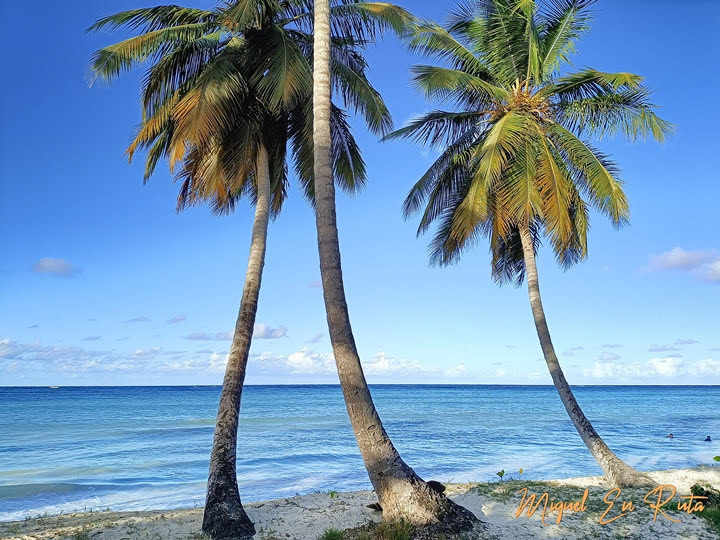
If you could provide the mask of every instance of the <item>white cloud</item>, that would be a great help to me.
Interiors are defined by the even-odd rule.
[[[697,376],[720,376],[720,360],[709,359],[705,359],[694,363],[688,370],[690,374]]]
[[[253,339],[274,339],[284,337],[286,337],[287,333],[287,328],[281,325],[276,328],[272,328],[264,323],[259,323],[254,325]]]
[[[220,332],[214,333],[198,332],[194,332],[196,333],[191,333],[184,336],[184,339],[190,340],[201,341],[231,341],[233,336],[231,332]]]
[[[324,334],[322,333],[318,333],[312,338],[306,341],[305,343],[310,344],[315,344],[322,340],[324,338]]]
[[[152,319],[144,315],[136,317],[132,318],[125,321],[127,323],[133,323],[148,322]]]
[[[76,277],[83,271],[78,267],[63,259],[57,258],[42,258],[34,264],[33,269],[37,273],[47,274],[62,277]]]
[[[671,356],[667,356],[660,358],[653,358],[644,363],[637,362],[628,364],[624,363],[617,363],[612,360],[597,360],[592,367],[584,372],[585,376],[600,379],[634,380],[657,378],[664,379],[678,378],[682,376],[700,377],[715,376],[720,376],[720,360],[708,359],[697,361],[691,364],[686,364],[682,358]]]
[[[146,360],[154,358],[159,355],[162,351],[162,347],[157,347],[150,349],[138,349],[130,354],[130,358],[138,360]]]
[[[703,280],[708,282],[715,283],[720,283],[720,257],[718,259],[703,266],[700,270],[700,275]]]
[[[440,380],[451,380],[467,376],[468,370],[464,364],[459,364],[446,369],[430,368],[422,365],[420,361],[394,357],[384,352],[380,352],[369,358],[362,360],[362,364],[365,375],[374,380],[410,381],[415,382],[419,380],[435,381]],[[289,355],[283,355],[266,352],[255,355],[251,359],[251,371],[256,369],[265,375],[271,374],[276,376],[291,375],[313,375],[322,377],[331,376],[336,377],[336,366],[333,353],[318,353],[308,348],[304,348]]]
[[[648,351],[651,352],[661,352],[676,351],[680,350],[676,347],[671,345],[665,345],[653,344],[649,347]]]
[[[177,315],[167,320],[167,324],[174,324],[185,321],[186,320],[186,316],[181,314],[182,315]]]
[[[425,371],[417,360],[411,360],[400,359],[389,356],[383,352],[379,352],[369,360],[363,362],[364,371],[369,375],[396,375],[403,374],[405,375],[414,374]]]
[[[661,376],[672,377],[678,375],[680,368],[683,363],[683,359],[668,357],[660,359],[657,358],[649,360],[647,364],[657,375]]]
[[[704,281],[715,283],[720,283],[720,251],[713,249],[690,251],[678,247],[658,255],[651,257],[649,265],[647,269],[651,271],[668,270],[675,270],[689,272]]]
[[[677,339],[674,344],[675,345],[687,345],[700,343],[699,340],[698,340],[690,338],[688,339]]]
[[[615,353],[608,351],[602,351],[598,358],[599,361],[604,362],[612,361],[617,360],[621,358],[621,356]]]
[[[333,356],[330,354],[325,354],[317,353],[307,348],[305,348],[289,355],[283,355],[266,352],[256,355],[250,360],[253,364],[258,366],[263,373],[270,373],[278,375],[289,374],[318,375],[329,375],[335,372],[335,365]]]
[[[23,370],[29,373],[66,372],[79,372],[93,370],[104,370],[111,371],[119,369],[121,364],[125,363],[125,359],[112,351],[90,350],[79,347],[75,347],[44,345],[37,343],[23,343],[8,339],[2,339],[0,343],[0,372],[11,365],[22,366]]]

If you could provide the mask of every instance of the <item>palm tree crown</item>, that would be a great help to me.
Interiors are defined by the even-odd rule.
[[[629,219],[629,209],[615,163],[588,143],[585,138],[622,134],[630,138],[652,136],[662,141],[671,126],[655,114],[649,92],[638,75],[627,73],[607,73],[588,68],[567,75],[561,71],[574,51],[577,39],[589,28],[591,0],[551,0],[540,6],[529,0],[479,0],[457,8],[444,27],[430,21],[420,25],[410,39],[410,48],[446,62],[444,67],[422,65],[413,67],[413,81],[427,96],[455,104],[455,111],[432,111],[390,135],[445,147],[440,156],[410,191],[402,207],[406,217],[425,207],[417,233],[423,233],[437,220],[439,228],[431,244],[431,261],[448,265],[482,233],[490,237],[494,279],[523,281],[524,266],[518,228],[529,227],[536,245],[542,233],[548,236],[559,262],[566,267],[587,256],[588,207],[596,208],[619,227]]]
[[[217,213],[231,212],[239,196],[253,196],[252,168],[259,143],[267,147],[273,181],[272,211],[277,214],[287,191],[286,146],[290,144],[293,166],[308,198],[313,199],[311,82],[312,78],[312,2],[307,0],[241,0],[212,11],[171,6],[130,10],[100,19],[89,30],[127,28],[140,34],[100,50],[92,58],[92,69],[97,77],[110,80],[139,64],[150,63],[141,88],[142,122],[127,152],[131,160],[138,149],[147,149],[145,181],[152,175],[160,158],[167,158],[173,171],[182,163],[177,175],[182,181],[177,207],[209,201]],[[344,107],[359,112],[372,132],[385,134],[393,125],[383,99],[367,79],[362,49],[368,39],[389,28],[401,29],[411,18],[406,12],[390,4],[341,0],[333,6],[333,83]],[[333,104],[332,121],[334,179],[341,188],[352,193],[365,184],[365,166],[343,109]]]

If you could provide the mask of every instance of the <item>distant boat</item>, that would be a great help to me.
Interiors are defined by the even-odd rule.
[[[51,386],[48,388],[53,389],[57,389],[60,387],[56,386]]]

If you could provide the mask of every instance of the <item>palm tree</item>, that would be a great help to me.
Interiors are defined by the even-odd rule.
[[[470,512],[454,503],[428,485],[403,461],[386,433],[373,402],[364,374],[353,336],[344,290],[336,215],[335,192],[332,175],[330,116],[331,90],[331,10],[329,0],[316,0],[314,7],[315,27],[314,44],[313,95],[313,119],[316,222],[321,275],[329,332],[340,381],[348,413],[363,460],[383,511],[383,518],[387,520],[403,520],[418,525],[442,522],[459,530],[471,527],[475,518]]]
[[[142,92],[143,122],[127,153],[131,159],[138,148],[148,148],[145,176],[146,182],[163,156],[170,162],[171,171],[181,161],[183,166],[176,176],[183,181],[178,200],[178,209],[208,201],[219,215],[231,211],[240,196],[250,196],[256,207],[246,279],[222,389],[212,451],[203,529],[214,538],[251,537],[256,530],[242,506],[237,485],[236,470],[237,433],[240,402],[260,289],[269,217],[279,212],[286,193],[286,145],[290,141],[296,171],[311,203],[313,198],[311,112],[309,105],[311,37],[296,27],[284,28],[294,19],[303,20],[297,6],[289,3],[283,11],[272,11],[273,4],[255,12],[256,18],[243,19],[248,2],[240,2],[224,10],[207,11],[169,6],[128,11],[99,20],[91,29],[127,27],[140,31],[140,35],[96,52],[92,68],[99,77],[111,79],[140,62],[151,60]],[[345,103],[360,111],[369,126],[389,126],[389,114],[381,98],[364,76],[366,65],[357,49],[360,39],[335,38],[337,51],[333,60],[333,69]],[[331,105],[331,153],[335,171],[334,178],[342,188],[351,193],[363,186],[366,177],[365,166],[343,110]],[[349,12],[347,25],[364,19]]]
[[[621,226],[629,219],[629,207],[615,164],[585,141],[586,136],[600,137],[620,133],[632,139],[649,135],[663,141],[671,126],[657,116],[641,77],[630,73],[605,73],[590,68],[561,76],[560,70],[574,51],[577,38],[589,28],[591,0],[550,0],[540,6],[529,0],[483,0],[461,6],[451,15],[447,28],[432,22],[421,23],[408,42],[413,49],[446,61],[447,67],[424,65],[413,67],[414,82],[426,95],[454,103],[456,111],[435,111],[418,118],[389,137],[404,137],[445,148],[440,156],[410,191],[402,207],[406,217],[424,208],[417,234],[425,233],[434,221],[439,225],[430,246],[432,263],[449,265],[482,234],[490,239],[493,278],[499,282],[514,281],[518,286],[526,276],[530,302],[541,347],[554,384],[574,426],[611,483],[623,486],[651,484],[650,478],[628,466],[609,449],[580,408],[563,373],[553,346],[540,297],[535,256],[542,237],[549,239],[559,263],[566,268],[586,257],[590,206],[609,217],[615,226]]]

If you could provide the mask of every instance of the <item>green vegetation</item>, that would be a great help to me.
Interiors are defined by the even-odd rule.
[[[382,522],[371,527],[368,531],[362,532],[355,536],[353,540],[411,540],[414,529],[411,525],[402,521],[394,521],[392,522]]]
[[[336,529],[327,529],[324,533],[320,538],[320,540],[344,540],[345,537],[344,532]]]
[[[696,484],[691,487],[691,493],[696,496],[707,497],[705,500],[705,509],[697,514],[708,521],[708,523],[714,532],[720,534],[720,491],[710,486],[703,486]]]

